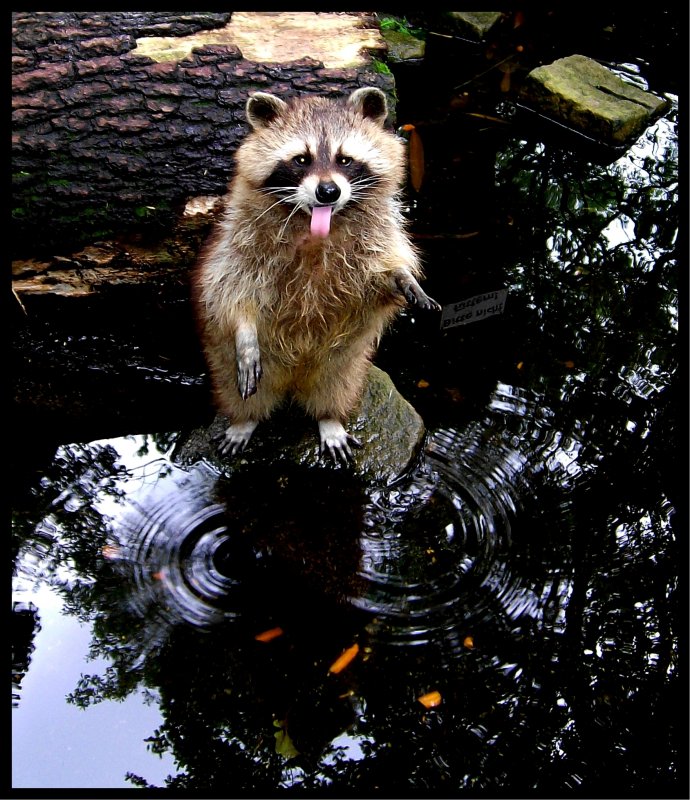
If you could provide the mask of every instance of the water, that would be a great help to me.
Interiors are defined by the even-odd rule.
[[[429,197],[417,198],[418,231],[444,224],[470,236],[452,241],[426,238],[428,292],[446,303],[506,287],[508,296],[503,314],[441,332],[435,320],[407,311],[383,343],[377,359],[428,422],[428,435],[420,463],[390,486],[365,486],[341,471],[289,465],[222,476],[202,462],[183,470],[173,459],[178,430],[61,444],[15,500],[14,788],[148,787],[269,796],[281,788],[371,796],[486,794],[490,796],[679,796],[685,774],[681,607],[679,573],[685,488],[679,483],[677,402],[680,391],[675,246],[678,231],[677,142],[674,110],[624,155],[602,164],[576,149],[493,129],[484,132],[470,165],[452,157],[458,145],[445,127],[424,130],[429,147]],[[477,194],[442,194],[471,168],[485,175]],[[339,655],[356,643],[359,651],[342,672],[328,672]],[[420,698],[438,691],[439,704],[426,708]],[[256,635],[278,628],[276,638],[258,642]],[[440,163],[457,165],[452,177],[442,175]]]

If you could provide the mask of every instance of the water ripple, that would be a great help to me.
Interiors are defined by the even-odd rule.
[[[212,492],[217,477],[211,469],[201,464],[188,472],[174,471],[168,480],[158,482],[154,490],[142,500],[131,499],[129,507],[116,529],[116,538],[109,552],[111,558],[133,586],[130,598],[130,607],[138,616],[158,618],[169,623],[185,622],[201,628],[207,628],[238,613],[233,606],[234,592],[239,582],[218,569],[218,562],[223,560],[229,543],[226,506],[212,501]]]
[[[433,641],[450,647],[451,652],[461,652],[468,633],[488,619],[502,618],[505,626],[519,620],[541,623],[546,605],[568,596],[567,565],[560,565],[553,578],[539,584],[528,581],[514,565],[514,529],[544,526],[545,521],[525,518],[524,505],[534,506],[534,494],[545,481],[565,489],[580,473],[578,458],[581,447],[578,437],[551,429],[553,414],[538,397],[499,382],[490,402],[486,418],[472,423],[464,430],[438,429],[429,438],[421,465],[402,482],[373,494],[364,516],[366,525],[360,540],[362,551],[360,575],[367,589],[349,600],[356,607],[374,615],[367,631],[375,641],[396,644],[425,644]],[[564,516],[549,522],[568,534],[568,506],[556,505],[556,511]],[[518,549],[529,551],[530,541],[521,538]]]
[[[579,476],[579,436],[552,429],[553,415],[539,397],[499,382],[491,398],[484,419],[471,422],[464,430],[438,429],[429,436],[423,457],[415,469],[391,486],[370,489],[362,497],[363,506],[354,540],[353,580],[341,575],[345,604],[365,616],[364,629],[372,644],[414,646],[433,642],[451,654],[463,652],[473,631],[489,622],[509,631],[517,624],[541,625],[563,614],[563,598],[569,596],[567,564],[547,565],[538,582],[525,574],[523,566],[543,554],[547,527],[568,536],[570,510],[566,503],[551,503],[552,518],[544,518],[535,497],[546,484],[560,492]],[[283,476],[265,500],[274,509],[267,513],[244,502],[245,489],[219,490],[226,479],[201,462],[186,472],[176,467],[148,493],[130,497],[127,512],[121,520],[110,555],[131,584],[130,611],[167,626],[181,622],[203,629],[240,616],[258,562],[275,562],[279,550],[287,548],[284,531],[298,531],[313,514],[304,516],[304,489],[297,486],[299,478]],[[304,551],[290,553],[307,564],[320,554]],[[271,482],[260,476],[268,491]],[[272,526],[282,531],[275,539]]]

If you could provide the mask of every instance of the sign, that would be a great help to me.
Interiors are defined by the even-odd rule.
[[[441,329],[443,330],[460,325],[467,324],[496,315],[503,313],[508,289],[501,289],[476,295],[460,302],[444,306],[442,310],[441,321]]]

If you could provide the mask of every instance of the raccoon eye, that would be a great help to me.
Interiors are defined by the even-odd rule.
[[[309,166],[312,161],[310,154],[301,154],[294,157],[293,160],[294,163],[299,166]]]
[[[336,156],[336,161],[337,165],[345,167],[351,165],[353,160],[352,157],[342,155]]]

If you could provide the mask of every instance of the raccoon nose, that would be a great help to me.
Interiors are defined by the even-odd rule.
[[[341,190],[335,182],[330,181],[319,183],[316,188],[315,193],[317,201],[324,204],[330,204],[336,202],[341,194]]]

